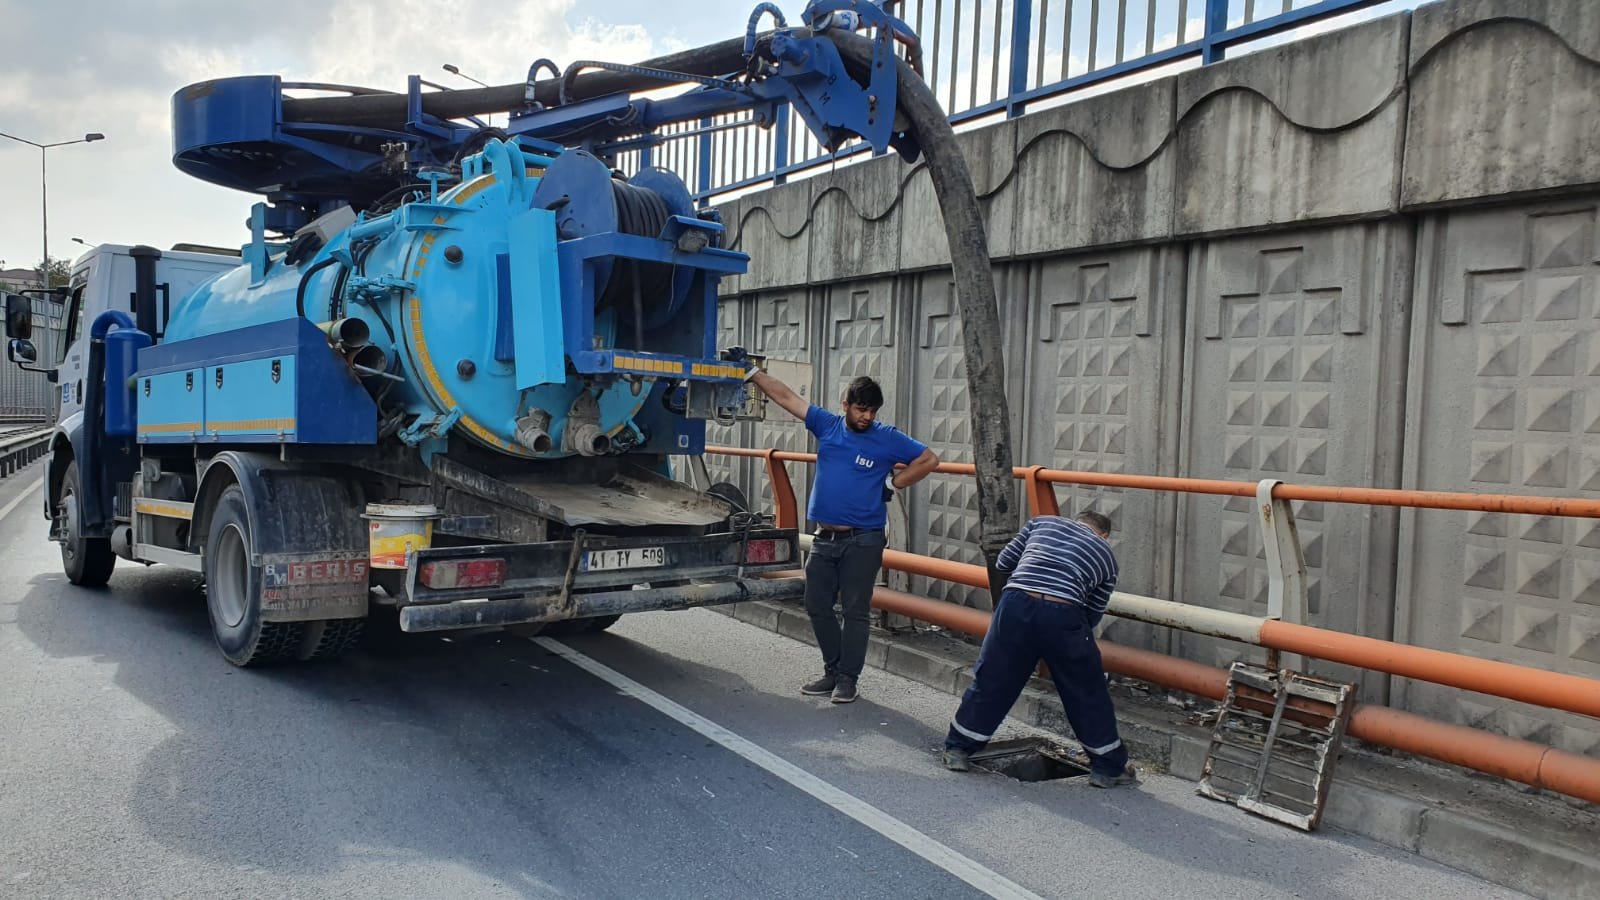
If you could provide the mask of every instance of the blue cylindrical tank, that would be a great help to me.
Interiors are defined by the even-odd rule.
[[[461,183],[429,200],[419,200],[383,216],[361,220],[334,236],[311,258],[292,266],[277,255],[257,284],[247,264],[210,280],[176,303],[165,332],[165,341],[187,339],[294,317],[301,303],[306,317],[318,323],[341,317],[360,318],[386,357],[390,379],[368,382],[376,388],[388,381],[385,406],[402,405],[410,417],[454,418],[455,431],[485,446],[519,457],[546,458],[594,452],[609,439],[626,443],[633,418],[651,395],[650,385],[621,378],[602,385],[564,374],[557,358],[555,381],[519,389],[510,336],[507,273],[513,256],[521,271],[557,272],[555,233],[529,247],[527,213],[540,170],[530,169],[516,146],[492,140]],[[560,337],[560,291],[540,300],[555,309],[540,319]]]
[[[133,437],[137,430],[136,406],[137,400],[133,376],[137,368],[137,351],[154,344],[150,336],[136,329],[120,328],[107,333],[104,344],[106,393],[105,398],[105,432],[111,436]]]

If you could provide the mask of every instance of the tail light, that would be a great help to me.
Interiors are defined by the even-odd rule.
[[[505,559],[486,558],[480,559],[445,561],[433,561],[424,563],[419,572],[419,581],[426,587],[432,589],[452,589],[497,587],[505,582],[507,568]]]
[[[787,562],[791,559],[791,545],[787,540],[766,539],[749,541],[745,546],[745,553],[744,562],[748,564],[780,563]]]

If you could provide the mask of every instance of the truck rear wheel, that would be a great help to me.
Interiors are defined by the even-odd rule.
[[[366,619],[362,618],[320,620],[304,623],[304,632],[298,655],[299,660],[317,660],[337,658],[358,644],[363,636]]]
[[[204,564],[208,611],[215,640],[225,659],[237,666],[250,666],[298,656],[305,636],[304,623],[268,623],[261,620],[262,571],[250,563],[251,534],[243,492],[236,484],[223,491],[216,504],[204,550]]]
[[[111,549],[109,539],[87,537],[82,534],[81,500],[82,492],[78,466],[75,461],[69,463],[62,481],[58,504],[64,538],[61,543],[61,554],[65,573],[72,584],[87,587],[99,587],[107,584],[117,559]]]

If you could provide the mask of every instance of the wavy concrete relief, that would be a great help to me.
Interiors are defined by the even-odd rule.
[[[1600,3],[1535,4],[1482,1],[1426,7],[1414,16],[1411,76],[1412,98],[1406,136],[1402,204],[1410,207],[1600,183]]]
[[[1404,119],[1407,16],[1396,15],[1177,76],[1177,197],[1173,231],[1178,234],[1215,233],[1307,221],[1380,215],[1395,209],[1400,173],[1397,151]]]

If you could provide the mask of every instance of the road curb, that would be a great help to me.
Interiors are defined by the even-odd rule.
[[[1531,808],[1504,821],[1460,811],[1457,797],[1442,794],[1498,794],[1519,789],[1481,784],[1444,767],[1416,761],[1387,759],[1348,746],[1340,761],[1323,819],[1324,826],[1360,835],[1497,884],[1539,897],[1600,900],[1600,858],[1560,840],[1561,832],[1582,842],[1582,825],[1588,820],[1591,849],[1600,838],[1600,814],[1561,807],[1558,801],[1520,791],[1528,804],[1549,807],[1562,822],[1541,822],[1541,811]],[[1116,689],[1120,732],[1138,762],[1183,779],[1199,781],[1209,740],[1209,729],[1183,721],[1212,704],[1188,704],[1169,697],[1157,697],[1128,681]],[[907,638],[875,629],[869,640],[867,664],[959,697],[971,682],[970,667],[978,648],[949,641],[943,647],[915,646]],[[752,602],[712,608],[741,621],[814,646],[809,619],[801,608],[772,602]],[[1011,713],[1013,719],[1070,737],[1057,697],[1047,682],[1035,679]],[[1406,789],[1405,780],[1429,782],[1441,792],[1431,798]]]

